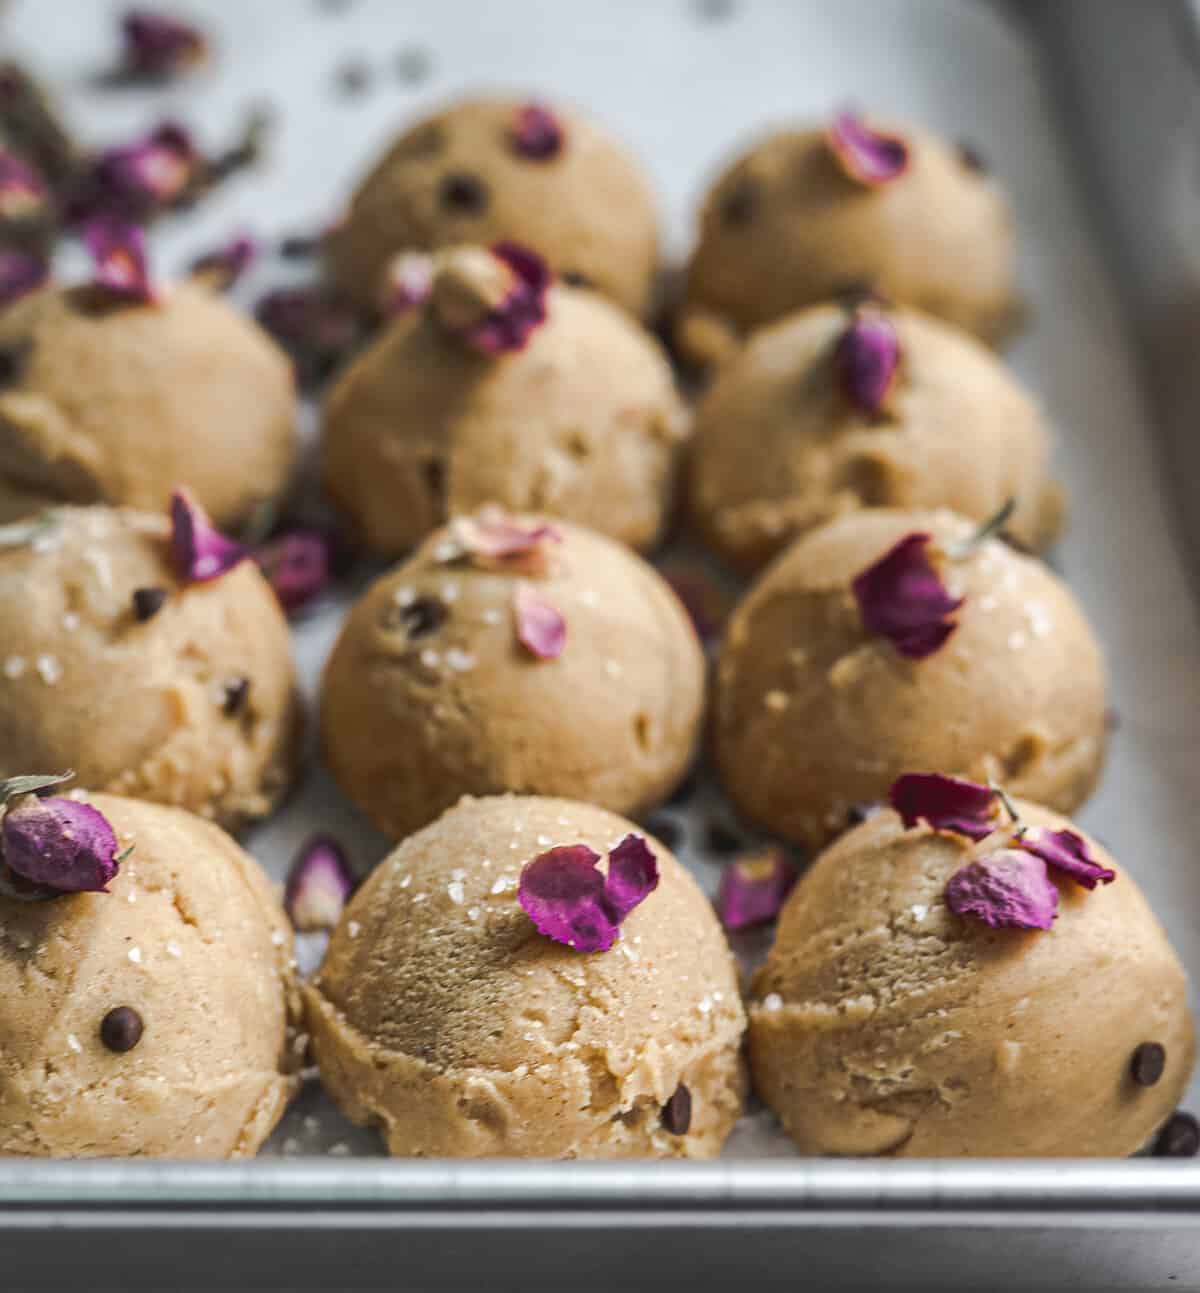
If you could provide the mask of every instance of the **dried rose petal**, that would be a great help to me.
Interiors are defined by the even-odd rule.
[[[83,239],[94,264],[94,281],[113,295],[133,302],[152,303],[157,299],[148,271],[144,233],[138,226],[103,217],[90,222],[83,231]]]
[[[48,279],[49,267],[45,259],[33,253],[11,248],[0,248],[0,309],[41,286]]]
[[[545,297],[552,275],[542,258],[530,250],[509,242],[498,242],[491,249],[492,253],[512,271],[515,281],[508,294],[498,307],[490,311],[478,322],[465,329],[463,335],[467,342],[482,353],[493,356],[523,349],[533,331],[546,320]]]
[[[1098,883],[1107,884],[1116,879],[1116,872],[1099,864],[1091,854],[1086,840],[1077,833],[1068,829],[1054,831],[1044,828],[1028,828],[1022,831],[1017,841],[1018,846],[1041,859],[1056,870],[1068,875],[1086,889],[1093,890]]]
[[[555,607],[537,595],[529,585],[523,583],[514,588],[513,603],[518,641],[534,656],[542,660],[558,658],[565,646],[567,628],[565,619]]]
[[[902,656],[920,660],[938,650],[955,630],[958,623],[946,619],[964,603],[950,596],[926,552],[932,537],[929,533],[913,533],[902,538],[878,560],[855,577],[851,585],[864,626],[872,633],[887,637]]]
[[[332,929],[338,922],[344,907],[357,882],[344,853],[338,843],[329,836],[317,835],[308,840],[297,853],[290,868],[285,889],[284,908],[295,929],[301,932]]]
[[[133,143],[105,150],[94,163],[74,204],[85,213],[110,212],[143,218],[156,210],[176,203],[194,184],[203,163],[189,133],[176,123],[166,122],[157,127],[147,136]]]
[[[530,103],[517,109],[511,134],[514,151],[523,158],[535,161],[550,161],[561,152],[564,142],[564,132],[561,125],[553,113],[544,106]]]
[[[880,413],[895,379],[900,359],[900,346],[897,331],[889,318],[875,311],[858,310],[840,338],[835,349],[835,363],[841,387],[848,400],[857,408],[871,416]]]
[[[8,867],[19,876],[60,893],[87,891],[106,892],[108,883],[118,874],[120,862],[116,835],[106,818],[91,805],[66,798],[53,797],[42,799],[30,794],[5,813],[2,828],[3,858]]]
[[[841,168],[849,178],[861,184],[873,187],[883,185],[900,177],[906,171],[909,161],[909,147],[902,138],[885,134],[871,128],[853,111],[844,111],[835,115],[827,135],[830,150]]]
[[[630,833],[609,851],[609,867],[605,883],[605,894],[618,924],[657,888],[659,877],[656,857],[643,837]]]
[[[739,859],[729,864],[722,872],[716,902],[718,915],[724,928],[733,931],[769,922],[775,919],[797,879],[797,870],[780,849],[772,848],[758,855]]]
[[[296,368],[298,380],[305,386],[323,380],[342,362],[359,341],[362,333],[361,320],[350,304],[329,289],[320,285],[275,289],[259,299],[255,313],[259,322],[289,354]]]
[[[950,878],[944,890],[947,907],[959,917],[970,916],[993,928],[1050,929],[1056,916],[1058,893],[1041,858],[1024,851],[1010,848],[1001,850],[962,867]]]
[[[332,563],[331,542],[327,536],[312,530],[299,530],[280,534],[255,549],[253,555],[284,609],[290,613],[302,608],[319,596],[330,584]]]
[[[40,218],[46,213],[49,199],[49,190],[38,173],[23,160],[10,152],[0,151],[0,223],[22,223]]]
[[[239,235],[215,250],[202,254],[191,263],[190,274],[201,277],[221,290],[225,290],[233,286],[247,270],[258,254],[258,249],[255,240],[245,235]]]
[[[932,829],[960,834],[976,841],[983,839],[996,829],[995,813],[996,795],[992,788],[967,780],[935,773],[907,773],[896,779],[888,793],[891,805],[900,816],[906,829],[911,829],[923,819]]]
[[[124,45],[123,64],[130,72],[150,78],[168,78],[203,62],[208,52],[207,39],[199,30],[170,16],[142,9],[128,11],[122,20],[121,27]]]
[[[387,316],[395,318],[406,314],[422,304],[430,297],[433,285],[434,264],[432,256],[421,252],[406,252],[398,255],[389,262],[385,275],[385,283],[381,296],[382,312]]]
[[[562,532],[552,525],[544,523],[524,523],[495,505],[488,505],[472,516],[453,518],[450,528],[451,537],[461,552],[482,568],[531,574],[545,574],[550,563],[549,545],[562,543]]]
[[[701,642],[707,644],[719,636],[732,608],[732,598],[708,570],[700,563],[682,563],[662,567],[661,574],[678,598],[688,615]]]
[[[204,511],[187,490],[177,489],[172,494],[170,504],[172,531],[170,543],[172,560],[180,577],[190,582],[206,582],[225,574],[250,555],[245,547],[221,534]]]

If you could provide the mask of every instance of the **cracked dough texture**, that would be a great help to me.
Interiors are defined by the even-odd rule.
[[[299,999],[293,975],[291,930],[261,868],[221,829],[181,810],[97,794],[89,799],[110,821],[122,846],[136,845],[107,894],[78,894],[33,904],[0,899],[0,1154],[55,1157],[150,1156],[217,1159],[252,1156],[271,1132],[298,1085],[291,1033],[298,1019]],[[117,1006],[131,1006],[143,1018],[144,1034],[132,1051],[110,1052],[98,1037],[103,1016]]]
[[[690,458],[689,511],[704,540],[723,558],[741,569],[757,569],[795,538],[835,516],[869,507],[948,507],[977,522],[989,518],[1012,496],[1019,502],[1006,530],[1028,550],[1041,548],[1057,534],[1063,509],[1060,489],[1049,475],[1050,439],[1040,410],[992,353],[967,334],[919,312],[900,308],[883,311],[897,329],[902,359],[885,409],[877,421],[853,407],[842,392],[833,355],[851,316],[835,305],[807,309],[755,334],[721,371],[698,409]]]
[[[923,660],[906,659],[884,638],[867,635],[850,589],[851,580],[906,534],[926,531],[942,544],[964,538],[973,526],[950,513],[873,509],[842,517],[798,540],[766,570],[731,617],[716,670],[712,747],[722,784],[744,816],[800,846],[818,848],[842,829],[855,806],[885,799],[893,780],[905,771],[935,770],[979,780],[996,779],[1016,793],[1070,812],[1088,797],[1100,773],[1105,747],[1105,671],[1098,643],[1071,592],[1043,564],[991,539],[967,559],[942,566],[952,595],[966,597],[955,631],[943,647]]]
[[[184,585],[176,576],[168,556],[168,525],[162,516],[97,506],[56,508],[57,523],[33,543],[0,549],[0,776],[74,769],[82,785],[181,806],[231,825],[266,814],[286,788],[296,759],[301,716],[291,661],[287,624],[271,589],[251,561],[208,583]],[[146,622],[138,622],[131,607],[134,590],[155,587],[168,591],[163,609]],[[224,713],[226,680],[249,678],[249,690],[238,714]]]
[[[0,350],[22,352],[16,381],[0,385],[0,515],[20,515],[50,502],[105,502],[158,510],[176,485],[187,485],[218,524],[234,526],[286,487],[295,455],[296,398],[290,363],[272,340],[254,323],[211,292],[193,284],[178,283],[155,305],[116,304],[89,288],[47,289],[25,297],[0,314]]]
[[[745,1023],[734,963],[709,901],[661,843],[648,837],[660,867],[660,886],[625,920],[619,942],[606,953],[584,955],[541,936],[515,901],[520,866],[553,844],[584,842],[602,855],[635,826],[601,809],[563,800],[507,796],[463,801],[432,825],[405,841],[373,873],[343,913],[319,976],[305,988],[308,1024],[323,1082],[350,1119],[380,1126],[392,1154],[456,1157],[507,1156],[552,1158],[709,1157],[717,1153],[740,1113],[743,1077],[739,1046]],[[691,1090],[693,1112],[689,1132],[673,1136],[661,1126],[660,1109],[681,1082]]]
[[[537,660],[517,640],[512,602],[521,577],[439,559],[448,532],[435,532],[410,561],[380,578],[350,612],[326,667],[321,694],[322,742],[327,764],[343,791],[386,833],[397,839],[424,825],[465,795],[508,791],[569,796],[637,816],[668,795],[689,766],[699,732],[704,700],[705,664],[695,633],[676,596],[653,568],[611,540],[570,524],[556,523],[564,541],[550,546],[557,570],[528,584],[566,618],[566,647],[557,659]],[[426,599],[436,604],[444,618],[432,631],[413,633],[404,606]]]
[[[886,809],[842,837],[803,876],[782,914],[773,950],[754,982],[750,1013],[750,1054],[755,1086],[804,1153],[889,1154],[906,1157],[1117,1156],[1136,1152],[1175,1108],[1193,1068],[1194,1040],[1183,968],[1135,882],[1092,840],[1091,851],[1119,877],[1090,893],[1069,880],[1059,880],[1059,916],[1051,932],[997,930],[951,915],[942,899],[946,881],[977,849],[960,837],[919,828],[905,832],[896,814]],[[1142,1088],[1130,1076],[1131,1053],[1146,1040],[1166,1047],[1166,1069],[1157,1085]],[[1019,811],[1031,825],[1079,830],[1057,814],[1022,801]]]
[[[565,146],[556,158],[541,161],[522,158],[509,144],[516,111],[529,100],[499,97],[467,99],[408,128],[378,161],[353,194],[345,220],[328,242],[329,263],[338,283],[362,308],[375,309],[389,260],[398,253],[468,243],[487,245],[506,239],[534,248],[561,274],[575,274],[635,315],[646,316],[651,305],[658,248],[655,197],[639,166],[607,133],[574,111],[555,104],[553,111],[565,130]],[[479,206],[457,206],[445,201],[443,188],[449,177],[464,177],[481,186],[485,198]]]
[[[829,152],[824,128],[784,131],[765,138],[736,160],[715,183],[703,206],[699,241],[689,268],[681,341],[695,328],[733,338],[801,307],[832,299],[849,288],[867,285],[896,303],[917,307],[994,343],[1010,330],[1017,314],[1015,237],[1008,202],[996,181],[969,168],[953,148],[924,132],[905,126],[898,128],[910,144],[910,165],[900,179],[872,189],[847,178]]]
[[[369,546],[395,556],[409,549],[447,516],[469,511],[486,502],[569,517],[644,550],[658,543],[669,517],[677,462],[689,422],[667,361],[658,344],[631,319],[597,295],[558,284],[547,292],[548,321],[534,330],[523,350],[495,357],[480,354],[443,329],[429,309],[395,323],[347,370],[330,395],[324,419],[324,482],[329,493],[351,515]]]

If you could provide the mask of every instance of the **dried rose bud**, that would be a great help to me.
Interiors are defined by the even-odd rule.
[[[33,253],[11,248],[0,248],[0,309],[35,290],[47,281],[49,274],[49,266],[45,259]]]
[[[295,366],[298,379],[303,386],[317,383],[330,375],[358,343],[362,334],[362,325],[358,315],[348,303],[330,289],[319,285],[279,288],[259,299],[255,313],[259,322],[289,354]]]
[[[560,123],[553,113],[544,106],[531,103],[517,109],[511,133],[511,141],[515,152],[525,159],[535,161],[548,161],[558,156],[564,146],[564,132]]]
[[[900,654],[911,659],[921,659],[937,651],[957,628],[957,622],[947,618],[963,604],[963,599],[950,596],[927,551],[932,537],[929,533],[913,533],[902,538],[880,558],[854,578],[851,586],[864,627],[870,632],[888,638]]]
[[[94,282],[113,295],[133,302],[152,303],[157,299],[148,271],[145,237],[140,227],[117,220],[101,217],[90,222],[83,231],[83,239],[94,265]]]
[[[1041,858],[1022,850],[1009,848],[1000,850],[963,866],[948,881],[945,888],[945,900],[950,911],[961,917],[972,917],[993,928],[1050,929],[1056,917],[1058,893]]]
[[[565,648],[567,628],[565,619],[557,609],[536,594],[529,585],[521,583],[514,589],[513,604],[518,641],[533,655],[540,660],[556,659]]]
[[[1097,884],[1109,884],[1117,877],[1114,871],[1101,865],[1091,854],[1087,841],[1077,833],[1068,829],[1054,831],[1044,828],[1026,828],[1020,832],[1017,842],[1020,848],[1038,857],[1057,871],[1069,876],[1084,888],[1094,890]]]
[[[355,888],[357,881],[339,844],[329,836],[319,835],[311,838],[302,846],[292,863],[285,888],[284,907],[295,929],[302,932],[332,929],[337,924],[346,903]]]
[[[246,548],[220,533],[203,509],[186,489],[176,489],[172,494],[170,504],[171,533],[170,546],[172,560],[179,577],[188,582],[208,582],[228,572],[250,555]]]
[[[721,875],[716,903],[719,919],[726,930],[734,931],[770,922],[776,918],[797,879],[797,871],[781,849],[771,848],[760,854],[739,859],[726,866]]]
[[[74,219],[106,212],[144,219],[156,212],[176,204],[192,189],[205,165],[188,132],[176,123],[166,122],[157,127],[148,135],[130,144],[110,148],[102,152],[82,181],[82,186],[73,203]]]
[[[990,787],[967,780],[935,773],[906,773],[893,783],[889,793],[890,804],[900,816],[906,829],[911,829],[923,820],[935,831],[946,831],[963,835],[975,841],[981,840],[997,829],[995,791]]]
[[[203,32],[171,16],[137,8],[125,14],[121,24],[123,43],[123,67],[133,74],[154,79],[166,79],[187,71],[203,62],[208,54],[208,42]]]
[[[255,240],[245,235],[239,235],[215,250],[203,254],[192,261],[189,274],[211,284],[218,289],[224,291],[235,285],[256,258],[258,250]]]
[[[472,516],[454,518],[450,525],[450,537],[459,552],[480,568],[542,576],[549,570],[551,562],[550,545],[562,543],[562,532],[552,525],[544,523],[524,523],[495,505],[487,505]]]
[[[393,319],[407,314],[428,300],[432,291],[434,268],[433,258],[425,252],[406,252],[393,257],[386,268],[380,302],[382,314]]]
[[[0,224],[22,224],[42,219],[47,214],[49,202],[49,190],[39,174],[23,160],[10,152],[0,151]]]
[[[897,179],[906,171],[909,163],[909,148],[904,139],[873,130],[853,111],[844,111],[835,115],[827,135],[830,151],[844,173],[855,182],[871,187],[881,186]]]
[[[834,353],[835,365],[842,390],[847,398],[856,408],[873,417],[881,412],[895,380],[900,361],[900,346],[898,334],[891,320],[876,310],[861,309],[856,312],[838,341]]]
[[[54,797],[42,799],[27,794],[5,813],[0,831],[4,862],[15,874],[58,893],[85,892],[107,892],[107,886],[118,873],[121,860],[116,835],[106,818],[93,806],[70,799]]]
[[[306,606],[324,592],[331,580],[331,542],[327,536],[312,530],[298,530],[277,535],[254,550],[254,558],[286,611],[292,613]]]
[[[596,868],[601,856],[584,844],[556,846],[527,863],[521,871],[518,887],[518,901],[541,934],[584,953],[607,951],[616,942],[622,920],[658,886],[657,862],[643,839],[631,833],[615,846],[609,856],[609,871],[607,877]]]

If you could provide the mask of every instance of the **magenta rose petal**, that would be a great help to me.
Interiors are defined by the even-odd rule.
[[[604,887],[604,892],[615,921],[619,924],[658,887],[659,875],[656,858],[645,839],[631,832],[609,851],[609,867]]]
[[[618,937],[619,926],[605,894],[605,876],[598,870],[599,855],[583,844],[554,847],[523,866],[518,885],[518,902],[542,935],[582,952],[599,952],[609,950]]]
[[[913,533],[902,538],[878,560],[855,577],[851,585],[864,626],[871,633],[887,637],[902,656],[919,660],[937,651],[955,630],[957,623],[946,618],[962,605],[963,598],[951,598],[927,551],[932,536],[927,533]]]
[[[530,103],[517,109],[511,135],[514,151],[525,159],[539,162],[551,160],[561,152],[564,142],[564,130],[555,115],[544,106]]]
[[[762,855],[738,859],[729,864],[722,872],[716,902],[719,919],[726,930],[735,931],[767,923],[776,919],[797,878],[797,870],[780,849],[769,849]]]
[[[962,866],[950,879],[945,888],[946,905],[957,916],[974,918],[993,928],[1050,929],[1056,917],[1058,893],[1041,858],[1023,850],[1008,848]]]
[[[126,13],[121,24],[123,43],[123,66],[134,74],[157,79],[166,79],[189,69],[202,62],[208,54],[208,44],[204,35],[196,28],[171,16],[146,9],[133,9]]]
[[[292,862],[285,887],[284,908],[295,929],[301,933],[332,929],[337,924],[346,903],[356,885],[356,878],[339,844],[329,836],[317,835],[308,840],[301,848]]]
[[[157,126],[149,135],[130,144],[110,148],[101,153],[82,182],[84,186],[75,203],[84,215],[107,213],[141,218],[177,202],[193,186],[203,162],[187,130],[172,121]]]
[[[259,252],[255,240],[246,235],[240,235],[231,239],[223,245],[196,258],[191,264],[190,271],[192,275],[204,277],[223,290],[232,287],[250,267]]]
[[[298,530],[280,534],[254,549],[253,556],[285,610],[290,613],[300,610],[321,595],[330,584],[332,575],[331,542],[327,536],[313,530]]]
[[[94,265],[94,282],[115,296],[134,302],[151,303],[157,298],[148,273],[144,233],[138,226],[102,217],[90,222],[83,231],[83,239]]]
[[[902,138],[871,129],[854,111],[844,111],[835,115],[827,136],[831,152],[845,174],[856,182],[869,187],[877,187],[898,179],[907,169],[909,162],[909,147]]]
[[[118,873],[120,864],[116,835],[106,818],[91,805],[70,799],[55,797],[40,799],[31,794],[5,813],[1,831],[4,861],[13,872],[29,881],[60,893],[82,892],[107,892],[107,886]]]
[[[546,295],[552,276],[543,259],[531,250],[510,242],[498,242],[491,248],[492,254],[505,264],[514,276],[513,286],[498,307],[490,311],[478,322],[465,329],[462,334],[468,343],[481,353],[494,356],[523,349],[532,332],[546,320]]]
[[[48,280],[49,268],[45,259],[33,253],[13,248],[0,248],[0,309],[42,286]]]
[[[533,655],[542,661],[559,657],[565,646],[567,630],[565,619],[555,607],[536,593],[529,585],[522,583],[514,589],[513,602],[518,641]]]
[[[935,830],[958,833],[978,842],[996,829],[995,814],[996,796],[991,787],[964,779],[933,773],[907,773],[896,779],[888,793],[891,805],[900,816],[906,829],[911,829],[922,820]]]
[[[1117,877],[1114,871],[1101,865],[1091,854],[1087,841],[1077,833],[1068,829],[1054,831],[1044,828],[1026,828],[1020,835],[1016,842],[1019,847],[1038,857],[1057,871],[1069,876],[1077,883],[1089,890],[1094,890],[1097,884],[1109,884]]]
[[[40,218],[46,213],[49,200],[49,190],[39,174],[26,162],[12,153],[0,151],[0,225],[22,223]]]
[[[290,355],[301,385],[311,385],[328,377],[358,344],[362,334],[362,321],[350,304],[329,288],[319,284],[274,289],[260,298],[255,308],[256,319]]]
[[[498,507],[487,506],[472,516],[455,517],[451,523],[451,535],[458,548],[476,564],[488,568],[544,575],[549,565],[549,545],[562,543],[562,532],[552,525],[544,523],[529,524],[510,515]]]
[[[246,548],[225,536],[214,526],[202,507],[184,489],[176,489],[171,496],[170,511],[172,530],[170,545],[173,563],[180,577],[189,582],[204,582],[220,577],[251,555]]]
[[[874,311],[857,311],[838,341],[835,351],[835,363],[841,387],[848,400],[858,409],[870,415],[879,415],[894,383],[900,360],[900,346],[897,331],[889,318]]]

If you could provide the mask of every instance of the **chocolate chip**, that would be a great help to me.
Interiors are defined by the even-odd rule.
[[[280,240],[278,248],[280,256],[285,259],[306,259],[315,256],[320,249],[322,242],[321,235],[289,235]]]
[[[401,622],[411,639],[417,639],[434,633],[446,620],[447,612],[443,603],[435,597],[420,597],[401,609],[400,617]]]
[[[100,1038],[105,1047],[116,1053],[125,1053],[134,1048],[140,1041],[144,1030],[143,1020],[136,1010],[128,1006],[120,1006],[109,1011],[101,1021],[99,1032]]]
[[[235,716],[244,710],[250,690],[250,679],[243,675],[227,680],[224,685],[223,713],[227,716]]]
[[[668,1101],[661,1108],[661,1123],[670,1134],[678,1136],[686,1135],[690,1128],[692,1115],[692,1098],[687,1086],[680,1082]]]
[[[986,160],[974,145],[966,141],[960,141],[957,146],[959,158],[964,167],[978,174],[987,174],[991,171]]]
[[[577,271],[571,270],[565,270],[560,275],[562,282],[567,285],[572,287],[589,288],[592,286],[591,280],[585,275]]]
[[[1130,1070],[1133,1080],[1139,1085],[1146,1087],[1154,1086],[1162,1076],[1165,1068],[1166,1056],[1165,1048],[1157,1042],[1143,1042],[1137,1046],[1132,1055]]]
[[[646,819],[646,827],[649,832],[660,840],[667,848],[674,849],[681,842],[683,833],[679,825],[671,818],[656,814]]]
[[[744,841],[732,828],[720,821],[714,819],[708,823],[706,831],[706,841],[708,849],[716,854],[727,855],[735,853],[742,849]]]
[[[429,53],[420,47],[410,46],[397,52],[393,65],[397,78],[407,84],[416,84],[428,79],[432,70],[432,59]]]
[[[1194,1157],[1200,1149],[1200,1123],[1190,1114],[1177,1110],[1162,1128],[1154,1144],[1152,1152],[1154,1156],[1167,1157]]]
[[[0,388],[13,384],[20,380],[33,349],[33,339],[25,338],[0,348]]]
[[[747,224],[753,217],[757,209],[758,199],[756,187],[747,178],[737,183],[721,202],[720,208],[722,219],[727,225],[740,226]]]
[[[442,181],[439,193],[442,204],[464,214],[481,214],[488,205],[488,191],[482,180],[473,174],[462,172],[456,172],[445,175]]]
[[[135,589],[132,595],[133,612],[136,619],[140,622],[146,622],[159,612],[167,600],[168,592],[166,588],[154,586]]]
[[[351,59],[340,66],[336,73],[336,84],[338,91],[347,96],[357,96],[369,88],[371,81],[371,71],[369,65],[363,59]]]

